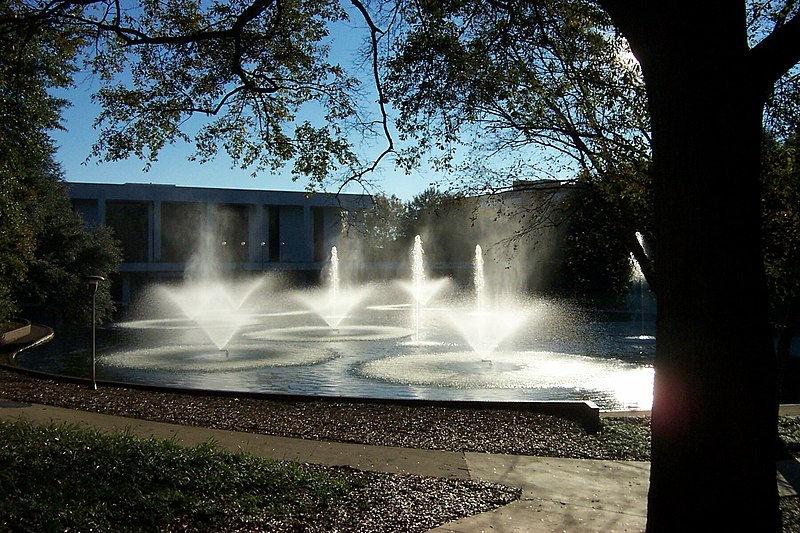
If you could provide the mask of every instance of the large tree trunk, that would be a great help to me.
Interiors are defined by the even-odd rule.
[[[776,365],[768,317],[767,292],[761,251],[759,169],[762,96],[749,78],[744,3],[725,1],[686,4],[667,2],[633,2],[610,0],[602,2],[629,40],[642,64],[651,111],[657,253],[658,303],[655,391],[652,415],[652,463],[648,509],[648,531],[780,531],[775,473],[776,415]]]

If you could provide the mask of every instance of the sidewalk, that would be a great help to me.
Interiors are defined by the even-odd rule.
[[[608,533],[645,531],[650,464],[645,462],[589,460],[411,449],[298,439],[162,423],[54,407],[5,401],[0,394],[0,420],[24,419],[34,423],[66,423],[108,431],[128,430],[140,436],[171,439],[188,446],[214,441],[219,447],[266,458],[326,465],[347,465],[361,470],[482,480],[522,488],[522,498],[496,510],[455,521],[431,530],[438,533],[458,532],[462,533],[491,532],[504,533],[599,532]],[[797,496],[800,492],[800,460],[786,460],[777,462],[777,483],[780,496]],[[31,333],[11,344],[0,346],[0,356],[12,357],[15,352],[50,339],[53,333],[50,328],[33,324]],[[800,404],[780,406],[780,415],[800,417]],[[601,416],[649,416],[649,411],[602,413]]]
[[[9,359],[14,357],[15,354],[23,350],[48,342],[54,338],[54,330],[48,326],[33,323],[24,328],[25,334],[19,337],[15,337],[9,342],[0,343],[0,362],[4,362]]]
[[[189,446],[214,440],[220,447],[268,458],[331,465],[348,465],[358,469],[394,473],[407,473],[428,476],[479,479],[518,487],[524,490],[521,499],[497,510],[466,518],[437,528],[435,532],[544,532],[565,531],[576,533],[600,531],[608,533],[642,531],[645,525],[649,462],[603,461],[437,451],[306,440],[168,424],[46,406],[0,401],[0,420],[25,419],[34,423],[66,423],[109,431],[127,429],[140,436],[168,438]]]

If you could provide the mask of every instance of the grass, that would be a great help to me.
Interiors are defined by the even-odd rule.
[[[617,458],[649,461],[651,444],[650,423],[649,417],[639,418],[603,418],[601,430],[598,434],[598,439],[602,443],[604,455],[610,458]],[[778,459],[783,459],[790,457],[800,458],[800,417],[788,416],[780,416],[778,423],[778,434],[781,444]]]
[[[63,425],[34,425],[24,422],[0,422],[0,530],[32,532],[65,531],[206,531],[266,530],[319,531],[333,529],[342,507],[352,506],[357,492],[370,482],[369,477],[355,476],[348,471],[273,461],[219,450],[213,443],[187,448],[164,439],[142,439],[127,433],[109,433]],[[606,419],[603,425],[602,442],[611,456],[649,457],[650,436],[648,420]],[[779,417],[779,434],[786,451],[800,457],[800,417]],[[780,498],[785,532],[800,532],[800,499]]]
[[[598,437],[605,449],[608,457],[649,461],[651,445],[650,422],[649,416],[637,418],[631,417],[629,418],[606,418],[601,420],[602,428]]]
[[[141,439],[125,433],[109,434],[61,425],[33,425],[22,422],[1,422],[0,427],[0,529],[18,531],[151,531],[179,530],[210,531],[249,529],[248,524],[274,524],[288,530],[305,530],[320,526],[319,519],[358,483],[343,471],[327,470],[291,463],[282,463],[221,451],[211,443],[187,449],[167,440]]]

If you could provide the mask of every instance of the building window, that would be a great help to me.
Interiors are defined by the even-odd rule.
[[[325,224],[324,209],[320,207],[312,207],[313,229],[314,261],[319,262],[327,261],[329,250],[326,250],[326,245],[327,241],[326,237]]]
[[[145,202],[125,201],[107,201],[106,206],[106,225],[112,228],[115,235],[122,245],[124,262],[138,263],[147,262],[151,228],[149,213],[149,203]]]
[[[206,226],[206,204],[193,202],[162,202],[161,207],[161,261],[171,263],[188,263],[195,254],[199,252]]]
[[[71,199],[73,210],[79,214],[83,220],[86,228],[90,229],[98,227],[100,224],[100,218],[98,210],[98,201],[95,199]]]
[[[224,243],[221,258],[223,262],[247,262],[249,257],[248,250],[249,221],[248,212],[248,206],[243,204],[220,204],[215,206],[213,218],[214,222],[214,235],[217,242]]]

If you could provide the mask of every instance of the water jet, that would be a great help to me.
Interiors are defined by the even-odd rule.
[[[560,302],[524,294],[499,297],[492,277],[483,272],[484,253],[480,246],[475,246],[473,287],[441,293],[447,279],[431,280],[427,277],[421,239],[415,239],[411,254],[411,280],[400,284],[390,281],[361,286],[344,281],[342,251],[332,247],[327,279],[320,288],[296,290],[267,273],[256,279],[227,279],[220,276],[196,276],[183,282],[158,286],[151,305],[141,305],[141,315],[99,330],[97,369],[100,380],[231,391],[361,398],[523,402],[591,399],[603,409],[647,409],[652,397],[652,340],[629,341],[632,323],[615,322],[581,314]],[[85,334],[23,352],[17,359],[21,367],[68,375],[84,375]]]

